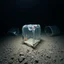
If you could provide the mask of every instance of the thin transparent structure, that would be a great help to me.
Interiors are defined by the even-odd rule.
[[[22,28],[22,33],[24,41],[24,43],[25,43],[31,46],[35,46],[39,43],[37,42],[40,42],[41,38],[40,39],[41,35],[41,28],[39,24],[27,24],[29,25],[24,25]]]

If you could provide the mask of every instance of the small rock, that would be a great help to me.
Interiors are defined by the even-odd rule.
[[[28,53],[31,54],[31,52]]]
[[[14,58],[15,57],[10,58],[13,60]]]
[[[25,55],[20,53],[19,56],[23,56]]]
[[[31,56],[31,58],[34,58],[34,56]]]
[[[33,51],[36,55],[38,51],[36,50]]]
[[[35,63],[38,63],[40,61],[36,60],[35,59]]]
[[[20,64],[22,62],[26,59],[23,57],[19,57],[18,60]]]
[[[54,52],[50,51],[48,52],[52,54]]]
[[[64,53],[64,50],[60,50],[62,51],[58,50],[59,51],[57,52]]]
[[[60,61],[63,61],[64,58],[60,58]]]
[[[45,56],[50,59],[52,57],[50,56]]]

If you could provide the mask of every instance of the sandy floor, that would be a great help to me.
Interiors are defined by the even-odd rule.
[[[24,44],[23,45],[23,40],[21,36],[11,36],[4,38],[0,40],[0,64],[64,64],[64,36],[59,36],[49,37],[45,35],[42,35],[41,37],[42,41],[43,42],[39,43],[39,45],[34,49]]]

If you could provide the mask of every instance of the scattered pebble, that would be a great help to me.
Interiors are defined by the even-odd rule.
[[[50,59],[52,57],[50,56],[45,56]]]
[[[34,56],[31,56],[31,58],[34,58]]]
[[[23,62],[25,59],[25,57],[19,57],[18,59],[19,63]]]
[[[41,57],[43,57],[43,54],[41,54]]]
[[[11,57],[11,60],[15,59],[13,58],[15,57]]]
[[[64,53],[64,51],[62,50],[60,51],[59,49],[58,52],[63,53]]]
[[[35,63],[38,63],[40,61],[36,60],[35,59]]]
[[[48,52],[52,54],[54,52],[50,51]]]
[[[25,55],[20,53],[19,56],[23,56]]]
[[[60,61],[63,61],[64,58],[60,58]]]

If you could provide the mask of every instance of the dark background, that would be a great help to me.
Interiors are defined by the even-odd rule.
[[[1,1],[0,2],[0,35],[2,35],[6,32],[12,27],[14,27],[23,28],[21,27],[25,24],[26,24],[30,23],[28,24],[33,23],[40,24],[42,28],[42,30],[45,26],[50,25],[56,25],[60,28],[63,33],[64,29],[63,26],[64,28],[64,22],[63,24],[64,20],[64,2],[60,0],[56,1],[58,0],[3,0]]]

